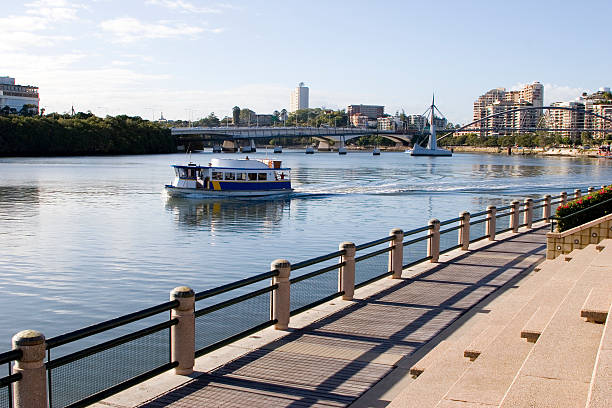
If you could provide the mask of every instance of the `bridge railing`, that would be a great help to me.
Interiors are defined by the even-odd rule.
[[[497,234],[508,231],[517,232],[520,226],[531,228],[533,222],[550,220],[553,206],[567,202],[567,193],[559,195],[513,202],[503,207],[489,206],[486,210],[475,213],[464,212],[458,217],[442,221],[432,219],[427,226],[410,230],[394,229],[387,236],[357,245],[352,242],[342,242],[337,251],[292,264],[282,259],[273,262],[269,271],[231,283],[197,293],[186,287],[174,288],[168,302],[42,341],[38,346],[30,342],[30,334],[20,333],[14,337],[15,350],[0,354],[0,366],[8,365],[7,376],[0,378],[0,408],[77,407],[88,405],[135,385],[172,368],[179,374],[188,374],[193,371],[194,359],[270,326],[283,330],[289,326],[291,317],[339,297],[345,300],[353,299],[355,289],[386,277],[401,279],[402,271],[423,262],[438,262],[440,255],[457,249],[468,250],[472,243],[482,240],[494,240]],[[41,347],[40,361],[32,361],[32,347]],[[28,364],[19,365],[25,358]],[[12,372],[15,361],[17,372]],[[574,197],[581,193],[576,189]]]

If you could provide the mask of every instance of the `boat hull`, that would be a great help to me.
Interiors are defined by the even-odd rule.
[[[234,197],[238,198],[259,197],[286,196],[292,193],[294,189],[264,190],[211,190],[175,187],[171,185],[166,185],[165,189],[168,195],[172,197],[212,198],[225,198]]]
[[[422,147],[417,144],[413,148],[411,152],[411,156],[443,156],[448,157],[452,156],[452,152],[448,150],[442,149],[427,149]]]

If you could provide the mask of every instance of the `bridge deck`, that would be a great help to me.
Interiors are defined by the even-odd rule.
[[[468,252],[412,278],[404,279],[387,289],[363,299],[357,299],[351,306],[315,322],[282,338],[250,352],[142,405],[147,408],[166,407],[222,406],[227,407],[316,407],[347,406],[393,370],[399,360],[411,355],[477,303],[518,275],[528,271],[545,258],[546,227],[542,227],[520,234],[516,234],[478,250]]]

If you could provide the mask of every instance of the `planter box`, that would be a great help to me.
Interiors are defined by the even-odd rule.
[[[597,219],[563,232],[547,232],[547,242],[546,259],[553,259],[562,254],[568,254],[575,249],[580,249],[584,248],[590,244],[596,244],[607,238],[612,238],[612,213]]]

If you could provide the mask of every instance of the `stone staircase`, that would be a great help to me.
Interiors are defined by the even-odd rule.
[[[612,330],[606,320],[612,300],[612,239],[608,239],[545,262],[500,296],[475,313],[451,335],[442,341],[410,368],[410,374],[415,378],[391,403],[388,407],[574,407],[589,408],[612,407]]]

